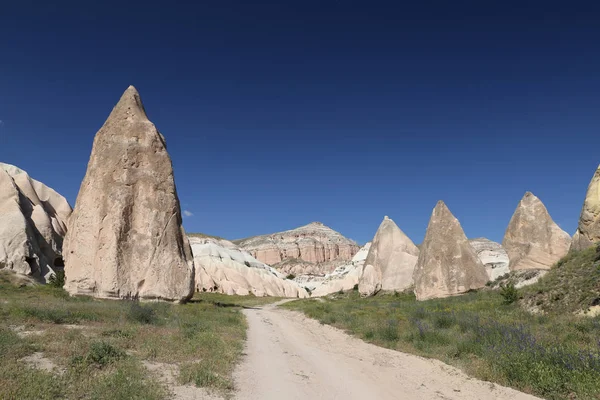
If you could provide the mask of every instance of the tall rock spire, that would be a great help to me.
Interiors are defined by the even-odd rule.
[[[375,294],[379,290],[389,291],[393,290],[402,291],[412,286],[414,269],[418,258],[419,250],[410,239],[393,221],[386,216],[380,225],[373,240],[368,254],[364,264],[365,268],[359,282],[359,290],[361,294],[366,296]]]
[[[588,187],[582,210],[580,216],[578,228],[573,238],[571,248],[575,250],[582,250],[600,242],[600,165],[594,175]]]
[[[534,269],[549,269],[561,258],[565,256],[569,249],[571,239],[569,234],[561,229],[552,219],[542,201],[530,192],[526,192],[524,196],[519,203],[512,217],[506,230],[502,245],[508,254],[509,258],[509,268],[513,270]]]
[[[489,280],[484,266],[479,259],[475,251],[469,242],[459,222],[450,211],[443,201],[439,201],[433,211],[419,255],[414,274],[415,293],[418,301],[455,295],[483,287]]]
[[[69,220],[64,246],[66,283],[65,288],[70,294],[81,294],[104,298],[139,298],[184,301],[194,294],[194,266],[190,245],[182,227],[181,211],[175,185],[171,160],[167,152],[164,138],[148,119],[138,92],[132,85],[125,92],[96,136],[85,177],[82,183],[73,214]]]

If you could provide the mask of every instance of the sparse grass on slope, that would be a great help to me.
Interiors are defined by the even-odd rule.
[[[579,252],[572,252],[561,260],[536,284],[522,290],[523,305],[529,309],[552,313],[571,313],[581,311],[585,311],[591,307],[600,305],[600,252],[597,248],[592,248]]]
[[[86,297],[70,298],[63,290],[47,286],[15,287],[6,279],[0,282],[0,399],[170,399],[169,389],[155,373],[151,373],[144,365],[145,361],[177,365],[180,372],[178,378],[181,384],[191,384],[228,393],[233,387],[231,373],[242,352],[246,328],[244,317],[239,311],[242,306],[262,304],[268,300],[249,297],[203,294],[187,305],[177,305],[165,303],[140,303],[129,301],[94,300]],[[46,371],[27,365],[21,358],[40,352],[57,367],[52,371]]]
[[[474,377],[508,386],[549,399],[600,399],[600,318],[584,318],[572,314],[552,315],[532,315],[521,309],[516,303],[506,304],[500,292],[484,291],[450,298],[417,302],[412,294],[385,294],[370,298],[362,298],[354,291],[343,295],[337,294],[321,300],[309,299],[287,303],[283,307],[301,311],[323,323],[338,327],[353,335],[380,346],[437,359],[458,367]]]

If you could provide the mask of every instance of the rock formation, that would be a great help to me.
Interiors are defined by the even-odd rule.
[[[183,301],[191,297],[194,291],[194,266],[190,245],[182,227],[181,210],[175,186],[172,164],[166,148],[165,139],[148,119],[137,90],[131,85],[125,92],[96,136],[86,174],[82,183],[74,211],[69,221],[64,247],[66,280],[65,289],[73,295],[89,295],[101,298],[132,298]]]
[[[519,203],[512,217],[506,230],[502,245],[508,254],[510,261],[510,270],[537,269],[548,269],[568,252],[571,240],[570,235],[562,230],[552,219],[543,203],[531,193],[527,192]]]
[[[324,273],[330,272],[345,261],[351,260],[354,254],[359,250],[359,246],[354,242],[346,238],[337,232],[319,222],[314,222],[310,224],[287,231],[267,235],[263,235],[234,241],[241,248],[247,251],[258,260],[270,265],[274,265],[286,260],[293,260],[282,265],[287,267],[290,273],[292,265],[307,263],[318,264],[338,261],[338,263],[331,263],[318,269]],[[306,268],[312,268],[308,264]],[[297,270],[294,272],[303,272]]]
[[[0,163],[0,269],[11,270],[17,273],[30,276],[41,281],[46,281],[56,268],[63,269],[62,253],[63,238],[67,231],[66,223],[72,211],[66,199],[52,189],[33,179],[24,171],[12,165]]]
[[[600,165],[594,175],[588,187],[583,207],[580,216],[578,228],[572,240],[572,244],[571,248],[575,250],[582,250],[600,242]]]
[[[364,270],[359,282],[359,292],[364,296],[374,295],[378,290],[395,291],[403,291],[412,286],[414,269],[419,255],[419,250],[410,239],[398,227],[394,222],[386,216],[380,225],[375,235],[364,265]]]
[[[417,300],[424,300],[445,297],[464,293],[470,290],[484,287],[488,280],[486,270],[468,240],[459,222],[452,214],[443,201],[439,201],[433,211],[419,255],[414,274],[415,293]]]
[[[316,297],[323,296],[341,291],[348,291],[353,289],[358,283],[363,271],[363,267],[371,245],[370,241],[358,251],[349,263],[347,263],[337,268],[331,273],[326,275],[322,278],[317,276],[312,280],[306,282],[305,286],[312,290],[311,296]]]
[[[216,292],[231,295],[247,295],[252,294],[259,297],[266,296],[301,298],[309,297],[307,291],[295,282],[290,280],[273,268],[257,260],[248,253],[242,250],[230,241],[209,237],[193,237],[189,238],[194,257],[196,272],[196,290],[202,292]]]
[[[507,253],[501,244],[490,240],[486,238],[477,238],[475,239],[470,239],[469,242],[474,249],[478,257],[485,267],[488,275],[489,280],[493,281],[502,276],[510,272],[509,265],[509,258]]]

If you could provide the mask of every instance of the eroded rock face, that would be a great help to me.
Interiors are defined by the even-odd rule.
[[[66,282],[65,289],[73,295],[89,295],[101,298],[132,298],[183,301],[191,297],[194,290],[194,266],[190,245],[182,227],[181,211],[175,185],[171,160],[166,149],[165,139],[148,119],[137,90],[131,85],[125,92],[96,136],[86,174],[82,183],[74,211],[68,223],[69,230],[64,245]]]
[[[552,219],[543,203],[531,193],[527,192],[519,203],[510,221],[505,234],[502,245],[508,254],[510,261],[510,270],[537,269],[549,269],[561,258],[567,254],[571,240],[570,235],[562,230]]]
[[[309,297],[307,291],[294,281],[285,279],[285,276],[273,268],[257,260],[248,253],[242,250],[230,241],[206,237],[189,237],[194,257],[196,272],[196,290],[200,292],[214,292],[232,295],[247,295],[252,294],[259,297],[266,296],[301,298]]]
[[[484,264],[489,280],[493,281],[502,276],[510,272],[508,255],[500,243],[495,242],[485,238],[478,238],[474,239],[470,239],[469,242],[474,249],[481,262]]]
[[[8,269],[20,274],[31,276],[40,281],[46,281],[55,269],[63,269],[62,253],[63,238],[67,230],[67,221],[72,211],[70,206],[64,197],[42,183],[33,179],[24,171],[12,165],[0,163],[0,269]]]
[[[341,291],[348,291],[353,289],[359,283],[359,279],[363,273],[363,267],[371,246],[371,242],[369,242],[357,252],[351,261],[337,268],[331,273],[315,281],[308,281],[305,286],[311,288],[312,292],[311,296],[316,297],[323,296]]]
[[[600,165],[594,175],[588,187],[583,207],[580,216],[578,228],[572,240],[572,244],[571,248],[575,250],[583,250],[600,242]]]
[[[420,248],[420,252],[414,274],[415,293],[417,300],[424,300],[461,294],[470,290],[484,287],[488,280],[485,268],[477,256],[474,249],[469,243],[459,222],[452,214],[443,201],[439,201],[433,211],[424,240]]]
[[[359,281],[359,292],[364,296],[374,295],[378,290],[393,291],[403,291],[412,286],[414,269],[419,255],[419,250],[410,239],[398,227],[394,222],[386,216],[380,225],[377,231],[364,264],[365,265],[363,275]],[[378,283],[377,278],[381,279]]]
[[[286,260],[298,260],[297,265],[305,262],[316,264],[338,260],[343,261],[349,261],[359,249],[359,245],[319,222],[312,223],[292,230],[267,235],[263,235],[234,241],[239,247],[247,251],[258,260],[270,265],[274,265]],[[300,273],[304,271],[288,269],[289,273]],[[326,271],[320,269],[323,273],[331,272],[331,270]],[[283,264],[289,267],[292,263]],[[333,269],[339,265],[331,265]]]

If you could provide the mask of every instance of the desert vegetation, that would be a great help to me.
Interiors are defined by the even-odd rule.
[[[594,248],[570,254],[562,260],[538,284],[522,289],[516,289],[511,285],[497,291],[485,290],[455,297],[418,302],[411,293],[386,293],[362,299],[356,291],[333,295],[319,301],[312,299],[289,302],[284,307],[301,311],[325,324],[333,325],[365,340],[381,346],[440,360],[463,369],[472,376],[511,387],[549,399],[587,399],[600,397],[600,317],[578,315],[575,311],[593,306],[600,295],[597,276],[600,264]],[[537,313],[532,313],[531,304],[536,306]]]
[[[246,324],[239,308],[270,302],[273,298],[259,298],[201,294],[188,304],[176,305],[165,303],[142,303],[131,301],[96,300],[86,297],[71,297],[59,287],[46,286],[15,285],[14,274],[0,274],[0,394],[0,398],[37,399],[73,398],[82,399],[165,399],[171,397],[172,385],[193,385],[226,394],[233,389],[231,372],[242,352],[246,329]],[[164,375],[167,371],[173,371],[171,378]]]

